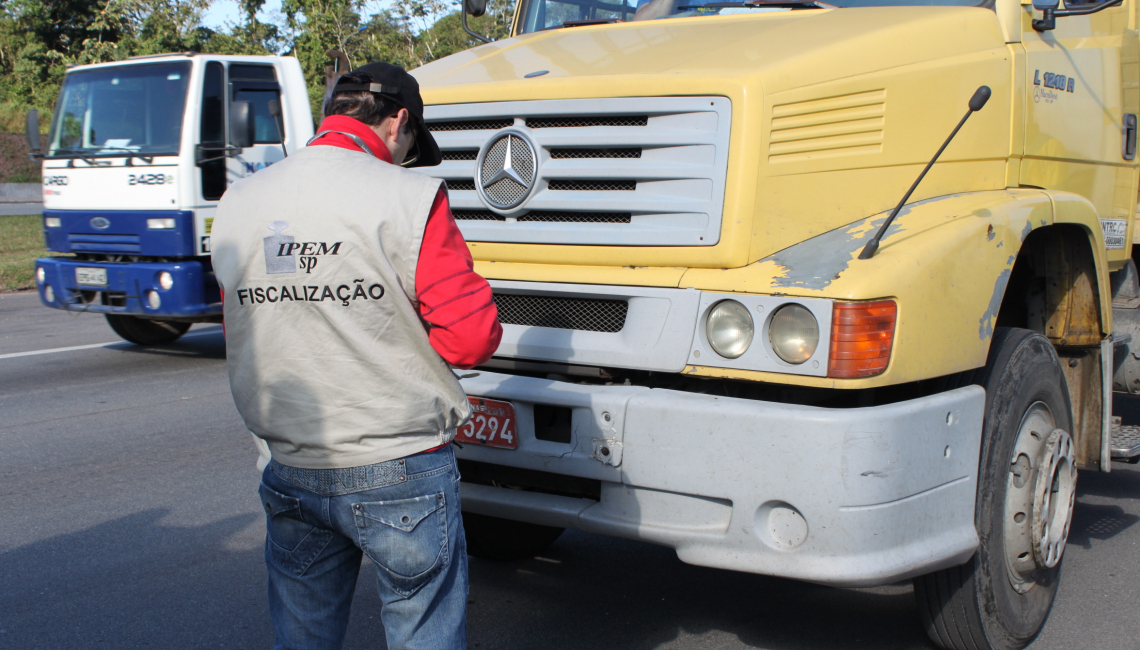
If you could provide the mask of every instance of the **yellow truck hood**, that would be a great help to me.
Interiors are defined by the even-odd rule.
[[[660,92],[684,95],[681,76],[748,82],[762,77],[768,92],[981,49],[1005,42],[993,10],[973,7],[870,7],[866,8],[820,9],[669,19],[545,30],[477,47],[428,64],[414,71],[428,104],[599,96],[599,77],[637,78],[649,75],[671,75],[647,81]],[[639,94],[645,83],[624,87],[623,95]],[[525,75],[545,69],[549,74],[526,80]],[[568,78],[586,78],[575,88],[567,84]]]
[[[993,88],[995,97],[942,159],[968,163],[933,172],[914,197],[915,201],[944,194],[1005,188],[1010,139],[1012,57],[995,12],[986,8],[910,6],[804,10],[670,19],[547,30],[491,43],[433,62],[414,71],[427,104],[678,95],[728,97],[732,104],[731,134],[721,235],[715,246],[642,247],[481,243],[471,246],[477,259],[508,263],[594,267],[730,268],[743,266],[807,239],[888,209],[895,203],[961,115],[972,92],[983,82]],[[839,143],[817,156],[808,141],[818,136]],[[814,119],[814,114],[840,116],[830,122]],[[859,133],[847,128],[864,124],[872,125]],[[548,73],[528,79],[525,75],[544,70]],[[563,281],[575,281],[576,273],[567,273]],[[877,98],[868,109],[864,97]],[[847,141],[862,144],[845,150]]]

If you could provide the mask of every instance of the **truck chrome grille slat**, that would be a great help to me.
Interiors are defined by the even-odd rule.
[[[615,116],[576,116],[554,117],[527,117],[526,126],[533,129],[552,128],[573,128],[603,126],[628,127],[648,126],[648,115],[619,115]]]
[[[549,181],[548,189],[559,191],[636,191],[637,181],[629,180],[592,180],[559,179]]]
[[[472,161],[476,160],[478,153],[478,149],[461,149],[457,150],[449,150],[441,152],[442,161]]]
[[[519,217],[519,221],[551,222],[568,223],[630,223],[632,215],[627,212],[585,212],[563,211],[534,211]]]
[[[628,302],[624,300],[594,299],[495,293],[494,298],[498,312],[499,321],[504,324],[611,333],[620,332],[624,326],[628,309]]]
[[[597,159],[602,158],[629,159],[640,158],[642,154],[642,147],[634,148],[553,148],[549,149],[551,159]]]
[[[445,121],[427,121],[427,127],[430,132],[465,131],[486,130],[497,130],[511,126],[513,123],[513,119],[508,118],[504,119],[465,120]]]
[[[438,167],[417,170],[448,181],[452,207],[465,238],[472,242],[604,246],[713,246],[720,240],[727,174],[732,105],[726,97],[702,96],[694,97],[650,97],[492,102],[427,106],[424,114],[442,151],[448,154]],[[511,152],[511,170],[505,170],[507,142]]]
[[[503,217],[489,210],[452,209],[453,217],[457,220],[467,220],[502,221]]]
[[[517,217],[518,221],[546,222],[551,223],[631,223],[632,215],[628,212],[589,212],[567,211],[532,211],[524,215]],[[468,210],[458,209],[453,211],[453,217],[458,220],[506,221],[504,217],[489,210]]]

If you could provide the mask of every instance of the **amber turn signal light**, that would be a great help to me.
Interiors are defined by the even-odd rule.
[[[894,338],[897,312],[896,302],[889,300],[870,302],[836,302],[833,307],[828,372],[828,378],[854,378],[874,376],[882,373],[888,367]]]

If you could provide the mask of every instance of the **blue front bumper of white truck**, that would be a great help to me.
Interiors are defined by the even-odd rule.
[[[45,241],[49,251],[80,256],[43,258],[36,260],[37,287],[43,304],[51,308],[135,316],[152,319],[215,320],[221,317],[220,291],[213,276],[208,257],[196,256],[194,212],[181,210],[45,210],[43,214]],[[150,226],[155,221],[160,222],[160,228]]]
[[[41,258],[36,261],[37,287],[44,306],[67,310],[129,315],[153,319],[207,319],[220,318],[222,313],[217,284],[207,282],[208,271],[200,261],[111,263],[81,261],[73,258]],[[78,269],[102,269],[106,274],[106,285],[79,285],[77,278]],[[169,289],[163,288],[160,276],[164,272],[170,275]]]

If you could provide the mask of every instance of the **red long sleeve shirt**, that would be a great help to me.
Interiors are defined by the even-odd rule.
[[[416,269],[415,290],[420,315],[429,325],[429,341],[434,350],[450,365],[461,368],[470,368],[487,361],[498,347],[502,334],[491,290],[485,279],[474,272],[472,257],[451,212],[446,191],[441,187],[433,203],[425,229]],[[333,130],[352,134],[362,139],[376,157],[388,163],[393,163],[388,147],[372,129],[355,119],[341,115],[326,117],[317,131]],[[330,133],[313,142],[313,146],[333,146],[356,151],[363,151],[351,138],[337,133]]]

